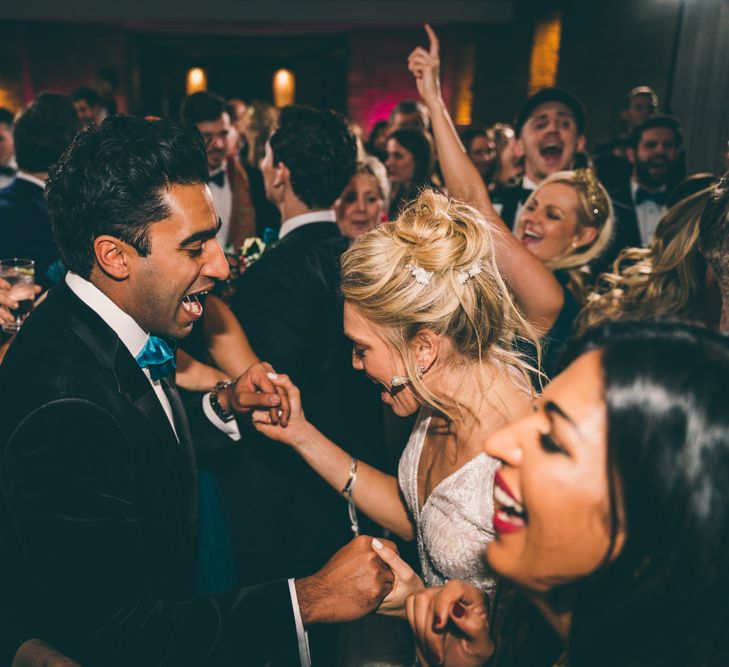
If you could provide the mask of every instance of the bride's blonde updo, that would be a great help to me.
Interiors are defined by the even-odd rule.
[[[536,337],[516,307],[496,265],[492,240],[483,218],[474,208],[426,188],[393,222],[381,225],[358,238],[342,257],[341,289],[345,300],[357,307],[366,318],[383,327],[389,342],[401,355],[414,391],[433,407],[453,418],[459,404],[446,405],[427,390],[418,376],[416,359],[409,344],[421,329],[428,328],[452,341],[453,355],[446,363],[480,362],[495,359],[519,371],[528,385],[531,368],[514,349],[516,337],[526,338],[537,348]]]

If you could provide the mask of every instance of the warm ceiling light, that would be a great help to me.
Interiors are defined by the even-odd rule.
[[[187,73],[186,89],[186,93],[190,95],[197,92],[206,91],[207,89],[207,76],[205,70],[198,67],[189,69]]]
[[[275,105],[280,108],[294,103],[295,95],[295,78],[293,73],[287,69],[280,69],[274,74],[273,81],[273,95]]]

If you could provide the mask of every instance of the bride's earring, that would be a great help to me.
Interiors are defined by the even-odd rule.
[[[410,383],[410,378],[406,376],[402,376],[394,375],[391,380],[391,387],[395,388],[402,387]]]

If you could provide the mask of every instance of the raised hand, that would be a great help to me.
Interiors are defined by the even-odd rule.
[[[30,639],[22,644],[16,653],[11,667],[80,667],[76,662],[58,652],[55,649],[39,639]]]
[[[309,577],[294,581],[303,623],[307,625],[314,623],[336,623],[347,622],[358,619],[375,610],[393,587],[394,575],[388,566],[376,555],[371,546],[372,537],[361,536],[356,538],[342,548],[316,573]],[[390,547],[394,547],[393,543],[385,542]]]
[[[270,364],[264,362],[254,364],[239,377],[235,383],[219,393],[219,399],[223,408],[237,412],[249,412],[257,408],[265,408],[272,424],[284,424],[288,423],[290,412],[290,403],[285,391],[279,389],[272,380],[276,375]]]
[[[386,545],[382,540],[372,539],[372,547],[385,564],[389,566],[395,576],[395,582],[391,591],[376,610],[378,614],[406,618],[405,601],[412,594],[423,589],[424,585],[421,579],[415,572],[399,555],[396,549]]]
[[[414,49],[408,59],[408,68],[415,77],[417,90],[420,96],[426,104],[438,102],[441,98],[439,44],[438,38],[429,24],[424,25],[429,41],[429,47],[427,51],[421,47]]]
[[[486,601],[483,593],[473,586],[462,581],[452,580],[442,587],[426,589],[409,597],[406,603],[407,617],[415,636],[417,657],[422,666],[439,665],[446,667],[482,667],[493,653],[494,647],[490,637]]]
[[[307,420],[302,407],[300,391],[286,374],[273,374],[269,376],[273,385],[286,396],[290,410],[285,422],[282,418],[279,423],[272,419],[271,411],[257,410],[253,412],[252,419],[255,428],[268,438],[296,447],[304,445],[310,440],[312,427]]]
[[[10,311],[18,308],[18,302],[8,295],[12,285],[0,277],[0,324],[5,323],[10,323],[15,322],[16,318]],[[35,295],[39,294],[42,286],[34,285]]]

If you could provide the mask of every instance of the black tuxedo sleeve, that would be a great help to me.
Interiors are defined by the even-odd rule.
[[[124,429],[106,410],[86,400],[70,399],[49,403],[27,416],[8,441],[0,476],[9,528],[20,557],[19,586],[24,592],[25,611],[38,623],[34,627],[44,639],[85,666],[167,666],[298,665],[298,649],[294,617],[286,580],[218,595],[200,596],[191,600],[166,598],[150,576],[147,527],[143,513],[154,510],[139,503],[138,494],[146,466],[133,458],[147,455],[131,447]]]

